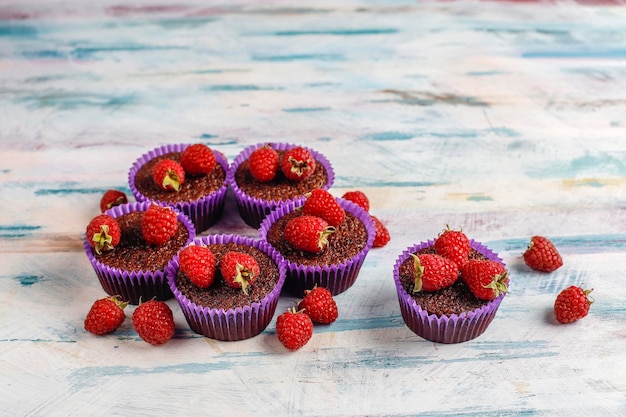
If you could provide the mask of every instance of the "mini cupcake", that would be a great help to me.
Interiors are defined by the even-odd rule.
[[[493,319],[506,293],[502,292],[494,300],[483,300],[476,297],[460,277],[451,286],[432,292],[422,291],[414,294],[412,290],[413,280],[411,273],[414,263],[412,254],[416,255],[422,253],[434,253],[434,241],[430,240],[408,248],[399,256],[394,266],[394,277],[401,313],[405,324],[416,334],[430,341],[442,343],[458,343],[467,341],[477,337],[485,331]],[[473,240],[469,240],[471,251],[468,259],[495,261],[504,267],[504,262],[492,251],[480,243]]]
[[[227,180],[234,193],[239,212],[243,220],[250,226],[257,229],[265,216],[278,206],[285,203],[302,201],[304,195],[315,188],[329,189],[334,181],[334,172],[330,162],[320,153],[312,149],[288,143],[260,143],[246,148],[236,156],[229,169]],[[290,177],[283,172],[288,164],[289,158],[284,155],[298,148],[308,151],[313,160],[313,169],[308,172],[306,171],[303,179]],[[267,175],[267,170],[261,175],[254,176],[251,170],[250,160],[255,151],[268,148],[276,151],[271,162],[263,161],[272,165],[272,174]]]
[[[166,269],[167,281],[191,329],[195,332],[209,338],[226,341],[234,341],[246,339],[256,336],[266,328],[274,315],[286,274],[286,268],[281,255],[265,242],[247,237],[223,234],[198,237],[192,244],[208,247],[212,256],[212,263],[215,269],[215,274],[208,286],[199,286],[185,274],[180,266],[178,255]],[[255,279],[246,286],[233,287],[221,273],[229,253],[235,252],[253,258],[258,266]]]
[[[175,214],[175,222],[171,222],[171,233],[165,242],[147,244],[142,231],[143,220],[152,202],[137,202],[119,205],[105,211],[102,216],[113,219],[118,230],[117,243],[103,247],[94,247],[87,237],[90,233],[88,226],[84,241],[84,250],[105,292],[111,295],[118,295],[123,300],[136,305],[149,299],[166,300],[172,297],[172,293],[165,279],[164,270],[180,249],[189,244],[195,237],[195,230],[191,221],[182,213],[170,208],[166,209]],[[166,208],[159,206],[162,210]]]
[[[131,168],[128,175],[129,185],[134,196],[137,201],[153,201],[159,204],[171,206],[182,212],[191,219],[198,233],[203,232],[216,223],[221,217],[228,185],[226,179],[228,168],[228,162],[225,156],[220,152],[212,150],[201,144],[171,144],[156,148],[139,157]],[[155,181],[154,167],[165,159],[173,160],[178,169],[184,169],[175,185],[164,186],[162,182]],[[197,155],[187,156],[185,151],[190,154],[192,150],[197,151]],[[208,162],[200,161],[203,151]]]
[[[371,248],[375,237],[375,227],[368,213],[352,202],[341,198],[334,199],[345,212],[345,220],[333,227],[333,231],[327,238],[327,244],[324,249],[317,253],[300,249],[285,239],[285,231],[290,221],[300,216],[306,216],[301,209],[306,200],[293,201],[278,207],[265,218],[259,230],[259,237],[267,241],[280,252],[287,263],[287,278],[285,284],[285,291],[302,298],[305,290],[311,290],[315,285],[327,288],[334,295],[340,294],[350,288],[355,282],[367,254]]]

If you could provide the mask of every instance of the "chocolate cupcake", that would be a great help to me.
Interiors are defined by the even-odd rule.
[[[286,267],[281,255],[266,242],[242,236],[224,234],[199,237],[192,243],[207,246],[214,255],[216,271],[219,271],[221,261],[225,254],[231,251],[242,252],[255,258],[260,268],[260,273],[254,282],[248,286],[245,292],[240,288],[232,288],[223,281],[219,272],[215,272],[215,278],[210,286],[204,289],[194,284],[180,269],[178,257],[166,268],[167,281],[191,329],[195,332],[209,338],[226,341],[234,341],[246,339],[256,336],[265,329],[273,317],[286,275]]]
[[[243,220],[251,227],[257,229],[267,214],[280,205],[291,202],[302,202],[305,194],[316,188],[329,189],[334,181],[334,172],[330,162],[320,153],[312,149],[304,147],[310,152],[315,161],[315,167],[311,175],[301,181],[294,181],[287,178],[279,169],[275,176],[272,180],[263,182],[258,180],[249,172],[249,156],[260,147],[269,146],[278,152],[279,158],[287,151],[298,146],[290,143],[260,143],[246,148],[236,156],[229,169],[227,180],[234,193],[239,212]]]
[[[372,246],[375,235],[375,227],[368,213],[352,202],[341,198],[335,198],[346,213],[345,219],[328,238],[328,245],[321,253],[308,253],[296,248],[284,239],[283,234],[286,224],[293,218],[302,215],[301,207],[304,201],[292,202],[280,206],[268,215],[262,223],[259,230],[259,237],[266,241],[280,252],[287,264],[287,276],[284,289],[291,294],[302,297],[305,290],[311,290],[315,285],[327,288],[334,295],[340,294],[350,288],[356,281],[358,274],[367,254]]]
[[[148,245],[142,235],[142,221],[144,212],[151,206],[152,202],[138,202],[119,205],[107,210],[103,213],[114,218],[120,226],[121,234],[120,242],[113,249],[96,253],[85,237],[84,242],[84,250],[105,292],[111,295],[118,295],[123,300],[136,305],[143,301],[155,298],[159,300],[167,300],[173,295],[166,281],[164,270],[181,248],[185,246],[195,238],[195,228],[187,216],[175,210],[177,217],[178,227],[174,235],[165,243],[161,245]]]
[[[180,163],[182,153],[191,144],[171,144],[156,148],[139,157],[131,168],[128,175],[129,185],[132,192],[137,201],[153,201],[159,204],[172,206],[189,217],[195,226],[197,233],[201,233],[216,223],[222,216],[226,193],[228,188],[226,177],[228,169],[228,162],[226,158],[221,152],[213,151],[216,162],[215,167],[209,173],[200,175],[186,175],[178,191],[162,190],[153,179],[153,167],[160,161],[164,159],[170,159]]]
[[[467,341],[477,337],[483,333],[492,321],[506,293],[502,293],[492,301],[481,300],[475,297],[460,278],[452,286],[431,292],[423,292],[412,293],[413,280],[411,272],[413,265],[413,260],[411,254],[426,253],[432,253],[434,241],[430,240],[408,248],[398,257],[394,267],[394,277],[401,313],[405,324],[416,334],[430,341],[442,343],[458,343]],[[470,259],[488,259],[505,265],[501,258],[488,248],[476,241],[470,240]]]

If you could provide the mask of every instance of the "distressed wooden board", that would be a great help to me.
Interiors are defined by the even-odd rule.
[[[0,4],[0,385],[0,416],[221,415],[362,416],[454,415],[547,416],[620,416],[626,414],[626,289],[626,145],[625,10],[622,2],[374,1],[320,2],[270,1],[102,2],[34,0],[24,4]],[[192,333],[172,299],[178,333],[168,344],[155,348],[138,339],[128,319],[115,335],[97,338],[83,331],[82,322],[91,303],[104,294],[82,250],[81,237],[106,188],[126,190],[128,169],[141,154],[164,143],[203,142],[233,158],[248,144],[272,140],[306,144],[326,154],[336,170],[335,195],[357,188],[369,194],[373,213],[385,221],[393,237],[389,245],[369,253],[355,286],[337,297],[341,318],[331,326],[316,327],[313,339],[302,350],[288,354],[274,336],[275,322],[254,339],[231,343],[213,341]],[[402,322],[392,278],[392,265],[405,247],[435,236],[448,223],[498,251],[511,271],[511,290],[486,334],[459,345],[438,345],[415,336]],[[593,287],[594,303],[588,318],[566,327],[555,324],[550,310],[557,292],[571,284]],[[563,254],[565,266],[552,274],[538,274],[525,267],[520,256],[532,234],[551,236]],[[225,216],[211,231],[257,235],[240,220],[230,195]],[[283,296],[277,309],[286,310],[296,299]]]

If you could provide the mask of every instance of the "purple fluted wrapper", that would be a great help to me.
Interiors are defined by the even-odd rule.
[[[279,279],[276,286],[261,301],[233,309],[224,310],[198,305],[192,302],[176,288],[176,277],[179,266],[177,257],[166,267],[166,277],[171,290],[179,304],[184,315],[191,329],[195,332],[212,339],[227,341],[236,341],[251,338],[261,333],[268,325],[273,318],[286,275],[286,267],[281,255],[266,242],[248,237],[226,234],[198,237],[194,243],[203,245],[233,243],[252,246],[267,254],[275,262],[279,269]]]
[[[222,216],[228,185],[226,178],[223,185],[217,190],[194,201],[187,201],[169,202],[154,200],[158,204],[171,206],[182,212],[190,218],[193,223],[197,233],[201,233],[215,224]],[[135,177],[140,168],[149,161],[158,156],[173,152],[183,152],[190,144],[169,144],[154,149],[146,153],[136,160],[129,171],[128,178],[129,186],[134,196],[137,201],[150,201],[150,198],[141,193],[135,186]],[[220,152],[213,150],[216,160],[224,170],[227,176],[229,165],[225,156]]]
[[[339,264],[310,266],[301,264],[285,259],[287,266],[287,278],[285,284],[285,290],[294,295],[302,297],[304,291],[312,289],[315,285],[326,288],[334,295],[340,294],[348,289],[355,283],[362,265],[369,251],[372,247],[375,236],[375,226],[368,212],[352,202],[342,198],[335,198],[339,204],[363,223],[368,233],[367,241],[363,249],[355,256]],[[273,223],[283,216],[302,206],[303,201],[298,201],[279,206],[264,219],[259,229],[259,238],[265,240]]]
[[[423,338],[435,342],[451,344],[464,342],[476,338],[484,332],[492,321],[506,293],[502,294],[482,307],[475,310],[459,314],[437,316],[422,309],[404,288],[399,275],[399,269],[403,262],[413,253],[433,245],[435,241],[429,240],[408,248],[399,256],[394,266],[394,277],[401,313],[405,323],[414,333]],[[470,246],[489,259],[500,263],[505,266],[503,260],[494,252],[479,242],[470,239]]]
[[[268,144],[274,149],[278,151],[285,151],[300,145],[285,143],[279,143],[269,142],[252,145],[246,148],[237,155],[230,167],[227,177],[227,181],[234,193],[239,213],[243,220],[250,226],[257,229],[265,217],[273,210],[280,205],[291,202],[301,202],[306,198],[302,196],[286,200],[266,200],[251,196],[243,192],[239,187],[235,179],[235,174],[239,166],[250,157],[251,154],[257,149]],[[334,171],[332,165],[324,155],[310,148],[302,146],[309,151],[316,161],[324,166],[327,174],[327,182],[323,189],[328,189],[334,184]]]
[[[170,299],[173,295],[167,282],[163,269],[155,271],[143,270],[134,270],[130,271],[108,266],[99,261],[95,256],[93,250],[85,236],[84,241],[84,250],[97,276],[102,287],[107,294],[120,296],[123,300],[135,305],[151,299],[164,300]],[[115,218],[131,212],[144,211],[153,203],[150,202],[137,202],[115,206],[104,213]],[[189,235],[188,244],[195,238],[195,229],[193,224],[187,216],[174,209],[177,214],[177,219],[188,231]]]

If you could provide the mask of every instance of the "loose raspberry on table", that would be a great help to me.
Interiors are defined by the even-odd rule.
[[[117,296],[102,298],[95,301],[91,307],[84,321],[84,326],[85,330],[95,335],[104,335],[113,332],[119,328],[125,319],[124,308],[129,304],[123,301]]]
[[[126,204],[128,201],[127,197],[125,193],[121,191],[113,189],[110,189],[105,192],[101,198],[100,203],[100,209],[102,213],[111,208],[122,204]]]
[[[336,302],[333,297],[331,292],[327,288],[315,286],[313,289],[305,291],[305,295],[298,305],[298,310],[301,310],[310,317],[314,323],[327,324],[333,323],[338,317],[338,310]]]
[[[370,208],[370,203],[368,198],[364,192],[357,190],[353,191],[349,191],[343,194],[342,198],[350,201],[356,204],[362,208],[368,213]]]
[[[593,302],[588,295],[593,291],[592,289],[586,290],[578,286],[573,285],[559,292],[555,300],[554,307],[555,318],[558,322],[564,324],[571,323],[580,319],[581,319],[587,315]]]
[[[132,318],[133,326],[138,335],[145,341],[153,345],[161,345],[169,341],[175,333],[175,324],[172,310],[165,302],[156,300],[151,300],[138,305],[133,313]]]
[[[294,307],[282,313],[277,319],[276,324],[276,333],[279,340],[283,346],[290,350],[295,351],[306,345],[311,338],[313,333],[313,323],[310,317],[301,311],[296,311]]]
[[[556,247],[548,238],[541,236],[533,236],[523,256],[525,263],[531,268],[538,271],[547,272],[552,272],[559,268],[563,265],[563,260]]]

